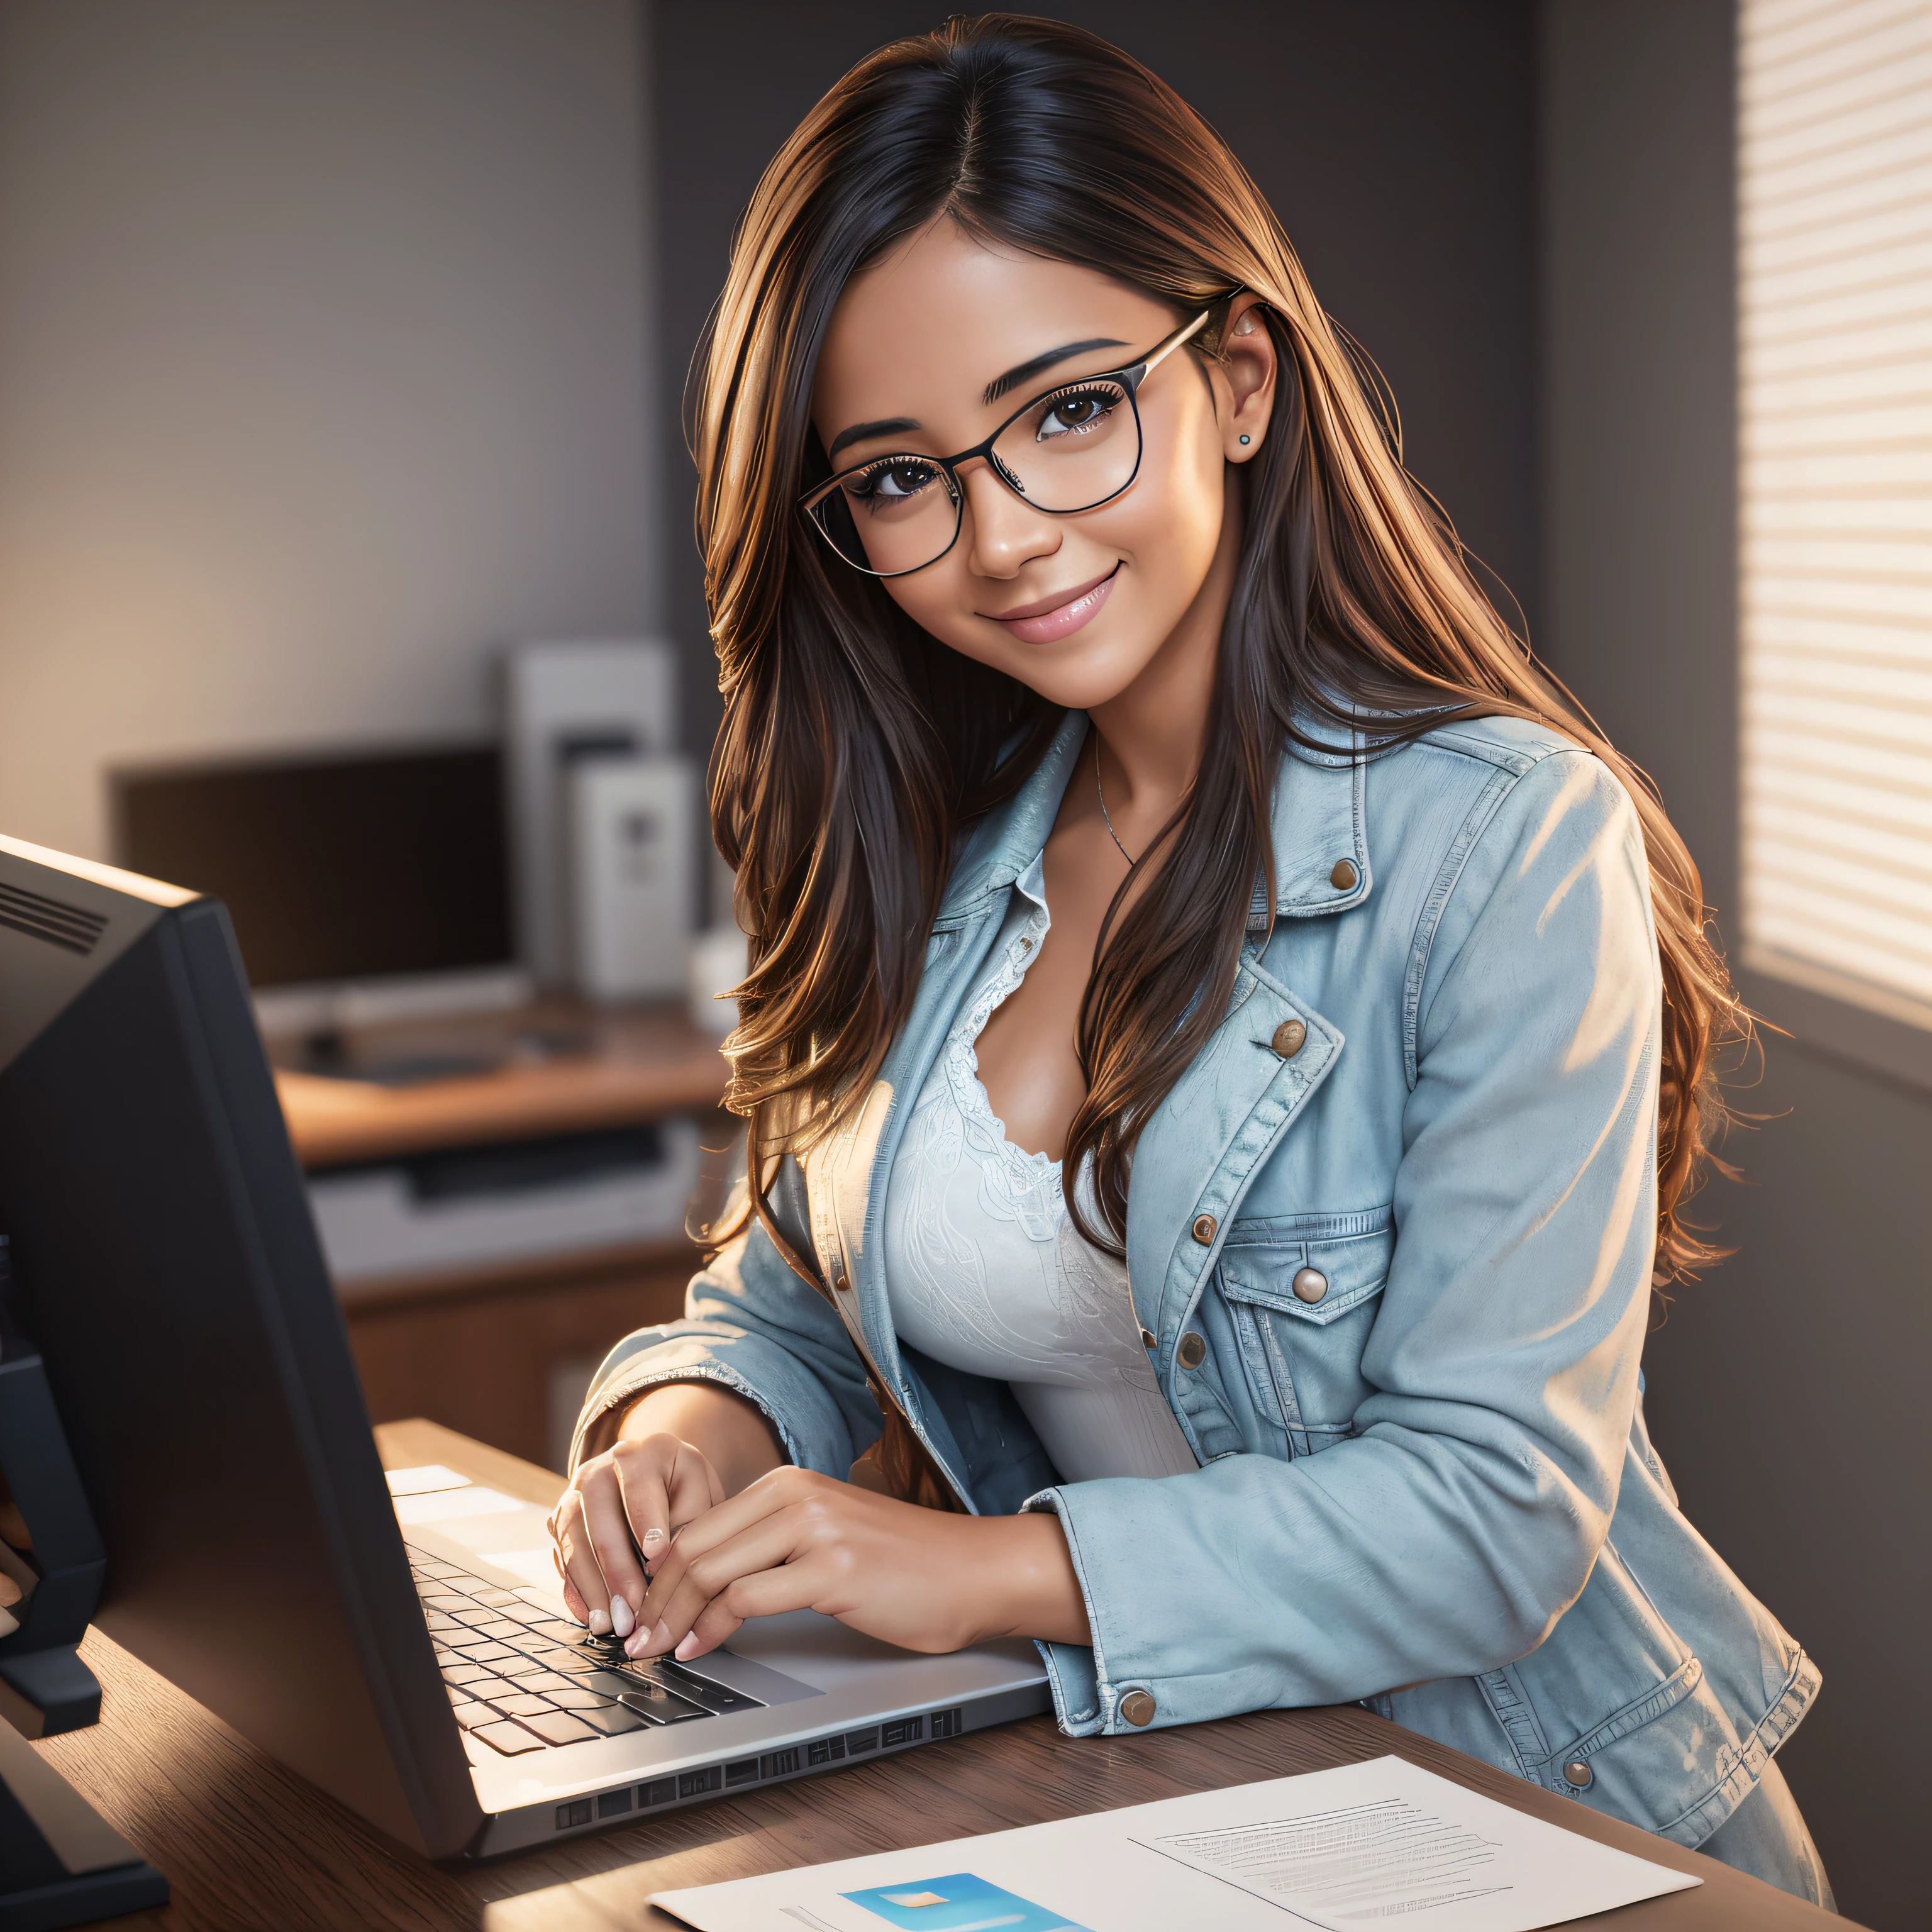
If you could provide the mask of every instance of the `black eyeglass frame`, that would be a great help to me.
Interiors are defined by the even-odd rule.
[[[800,496],[798,506],[812,529],[844,565],[881,580],[913,574],[941,560],[956,544],[963,524],[964,490],[956,472],[962,465],[983,458],[991,474],[1033,507],[1051,515],[1081,515],[1119,499],[1136,482],[1144,450],[1144,435],[1138,412],[1138,391],[1147,376],[1166,358],[1198,334],[1216,311],[1235,298],[1232,295],[1220,298],[1130,365],[1072,378],[1037,392],[1006,418],[980,443],[949,457],[936,457],[920,451],[894,451],[847,468]],[[1074,509],[1053,510],[1034,502],[994,453],[994,446],[1014,422],[1061,392],[1105,382],[1118,382],[1126,392],[1136,425],[1137,446],[1133,470],[1118,488],[1094,502]],[[932,465],[941,472],[954,512],[955,531],[944,548],[921,564],[893,572],[874,571],[848,558],[813,513],[818,506],[851,478],[897,460],[907,459]]]

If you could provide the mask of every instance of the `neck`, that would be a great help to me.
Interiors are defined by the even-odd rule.
[[[1168,816],[1193,782],[1204,754],[1220,644],[1232,594],[1242,534],[1239,498],[1231,474],[1220,539],[1207,575],[1181,620],[1132,685],[1088,713],[1098,737],[1108,809],[1118,823],[1126,816],[1149,835]]]

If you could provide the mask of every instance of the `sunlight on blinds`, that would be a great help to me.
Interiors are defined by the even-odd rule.
[[[1932,0],[1744,0],[1740,12],[1738,194],[1744,925],[1747,964],[1932,1026]]]

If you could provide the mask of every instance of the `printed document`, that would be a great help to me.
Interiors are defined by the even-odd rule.
[[[1397,1924],[1414,1932],[1530,1932],[1702,1883],[1702,1880],[1543,1822],[1390,1756],[1368,1762],[917,1848],[654,1895],[651,1902],[704,1932],[1169,1932],[1178,1925],[1211,1924],[1232,1932],[1290,1932],[1306,1925],[1342,1932]]]

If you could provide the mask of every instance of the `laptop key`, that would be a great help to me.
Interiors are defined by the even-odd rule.
[[[492,1674],[484,1666],[452,1659],[442,1661],[442,1674],[446,1684],[454,1686],[465,1685]]]
[[[473,1701],[467,1700],[453,1705],[453,1715],[464,1730],[472,1730],[497,1720],[497,1713],[488,1705]]]
[[[596,1730],[606,1736],[620,1736],[645,1728],[645,1720],[638,1714],[622,1706],[603,1706],[596,1708],[579,1711],[574,1714]]]
[[[500,1754],[512,1756],[542,1748],[544,1741],[516,1723],[504,1720],[482,1726],[465,1735],[482,1740]],[[584,1736],[595,1735],[585,1729]]]
[[[599,1734],[575,1714],[560,1711],[553,1711],[544,1715],[533,1716],[524,1720],[530,1729],[549,1743],[561,1745],[592,1738]]]
[[[558,1691],[576,1688],[571,1678],[556,1672],[540,1669],[520,1674],[517,1679],[520,1688],[527,1691],[542,1692],[554,1695]]]
[[[533,1654],[547,1668],[573,1676],[584,1676],[604,1668],[602,1659],[581,1650],[554,1648],[536,1651]]]
[[[647,1673],[675,1693],[719,1714],[726,1714],[764,1707],[759,1701],[676,1663],[674,1659],[662,1658],[650,1660]]]
[[[528,1640],[526,1631],[521,1624],[499,1618],[484,1624],[471,1625],[477,1635],[496,1642],[518,1644]]]
[[[573,1711],[581,1712],[610,1708],[616,1700],[602,1695],[568,1680],[559,1678],[557,1688],[549,1688],[545,1693],[552,1705]]]
[[[540,1716],[556,1708],[542,1697],[532,1694],[519,1694],[494,1700],[495,1708],[506,1715],[520,1718]]]
[[[491,1663],[517,1654],[507,1646],[494,1641],[457,1646],[458,1653],[472,1662]]]
[[[658,1685],[640,1679],[626,1688],[621,1702],[655,1724],[668,1724],[708,1718],[713,1714],[670,1694]]]
[[[486,1676],[470,1684],[466,1688],[472,1697],[485,1699],[494,1702],[500,1699],[518,1694],[518,1688],[514,1684],[493,1676]]]
[[[586,1690],[609,1700],[620,1699],[627,1691],[639,1687],[637,1681],[628,1676],[600,1670],[590,1676],[575,1679]]]
[[[520,1678],[529,1675],[542,1672],[544,1668],[536,1658],[513,1654],[508,1658],[495,1663],[494,1667],[500,1676]]]

